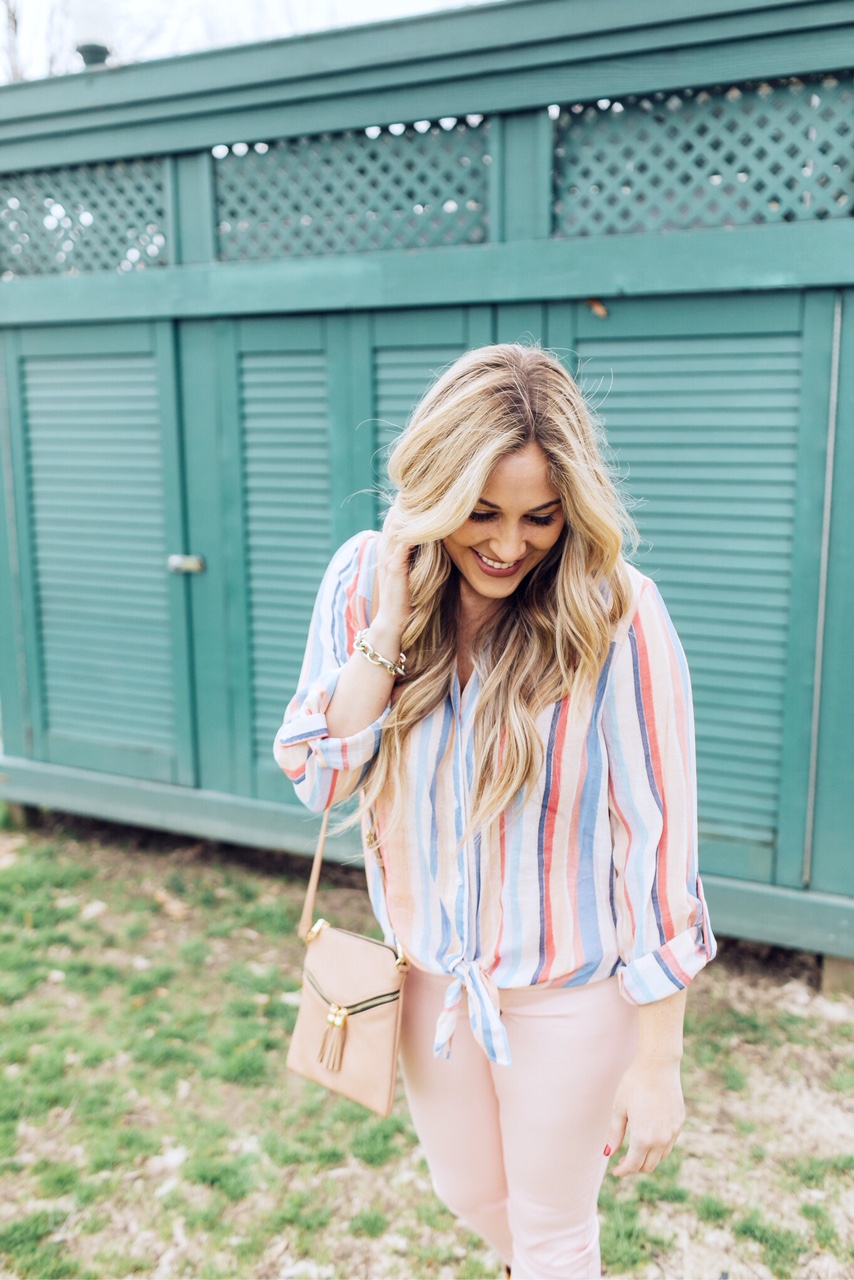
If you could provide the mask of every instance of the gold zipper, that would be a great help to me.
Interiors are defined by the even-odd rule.
[[[345,1009],[348,1016],[397,1000],[401,994],[398,990],[347,1006],[340,1006],[336,1004],[336,1008]],[[311,973],[306,970],[305,976],[322,1000],[330,1007],[336,1002],[330,1001],[326,994],[321,989]]]

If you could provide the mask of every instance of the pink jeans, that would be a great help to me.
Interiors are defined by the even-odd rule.
[[[510,1041],[512,1066],[492,1065],[471,1034],[464,994],[449,1060],[437,1060],[432,1053],[435,1026],[450,978],[412,969],[406,981],[400,1058],[409,1105],[437,1195],[513,1269],[513,1280],[590,1280],[601,1275],[597,1199],[607,1163],[603,1153],[613,1099],[620,1078],[633,1057],[637,1032],[637,1010],[621,997],[614,978],[574,988],[528,988],[500,991],[501,1016]]]

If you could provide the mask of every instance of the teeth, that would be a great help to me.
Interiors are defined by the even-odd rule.
[[[477,553],[482,560],[489,566],[498,569],[507,569],[513,566],[516,562],[503,563],[491,560],[481,553]]]

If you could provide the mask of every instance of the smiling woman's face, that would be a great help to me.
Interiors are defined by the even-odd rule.
[[[547,459],[539,445],[531,443],[518,452],[507,455],[496,465],[469,519],[443,542],[452,561],[461,574],[461,599],[464,609],[470,607],[480,611],[487,600],[499,601],[510,596],[527,574],[543,559],[559,538],[565,523],[560,499],[549,478]]]

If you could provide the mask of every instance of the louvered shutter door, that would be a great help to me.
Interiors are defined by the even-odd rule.
[[[170,379],[164,376],[151,330],[97,330],[89,337],[43,333],[25,337],[19,365],[22,441],[28,461],[28,507],[33,616],[29,621],[40,654],[41,754],[53,762],[159,780],[188,782],[190,745],[185,732],[188,693],[186,669],[176,671],[175,658],[187,619],[182,614],[181,585],[168,582],[168,528],[180,515],[166,510],[181,480],[164,472],[172,452],[175,405],[168,402]]]
[[[379,346],[375,351],[375,374],[377,430],[375,442],[377,474],[385,478],[388,449],[405,425],[414,407],[439,373],[462,353],[462,347],[425,345],[410,347]]]
[[[281,799],[281,777],[272,762],[272,742],[287,700],[296,689],[316,591],[334,548],[330,488],[330,464],[326,355],[323,351],[245,350],[240,353],[240,388],[252,699],[252,737],[259,773],[274,776],[276,798]]]
[[[708,331],[679,334],[679,301],[647,303],[643,323],[620,324],[619,304],[602,326],[602,337],[580,336],[577,345],[584,389],[598,408],[627,491],[642,502],[633,512],[644,541],[634,562],[658,583],[684,645],[691,670],[696,708],[701,839],[705,838],[707,870],[767,878],[771,875],[780,793],[798,453],[802,341],[801,332],[742,332],[725,337],[729,324],[724,304],[708,300]],[[749,853],[740,864],[726,858],[726,845]]]

